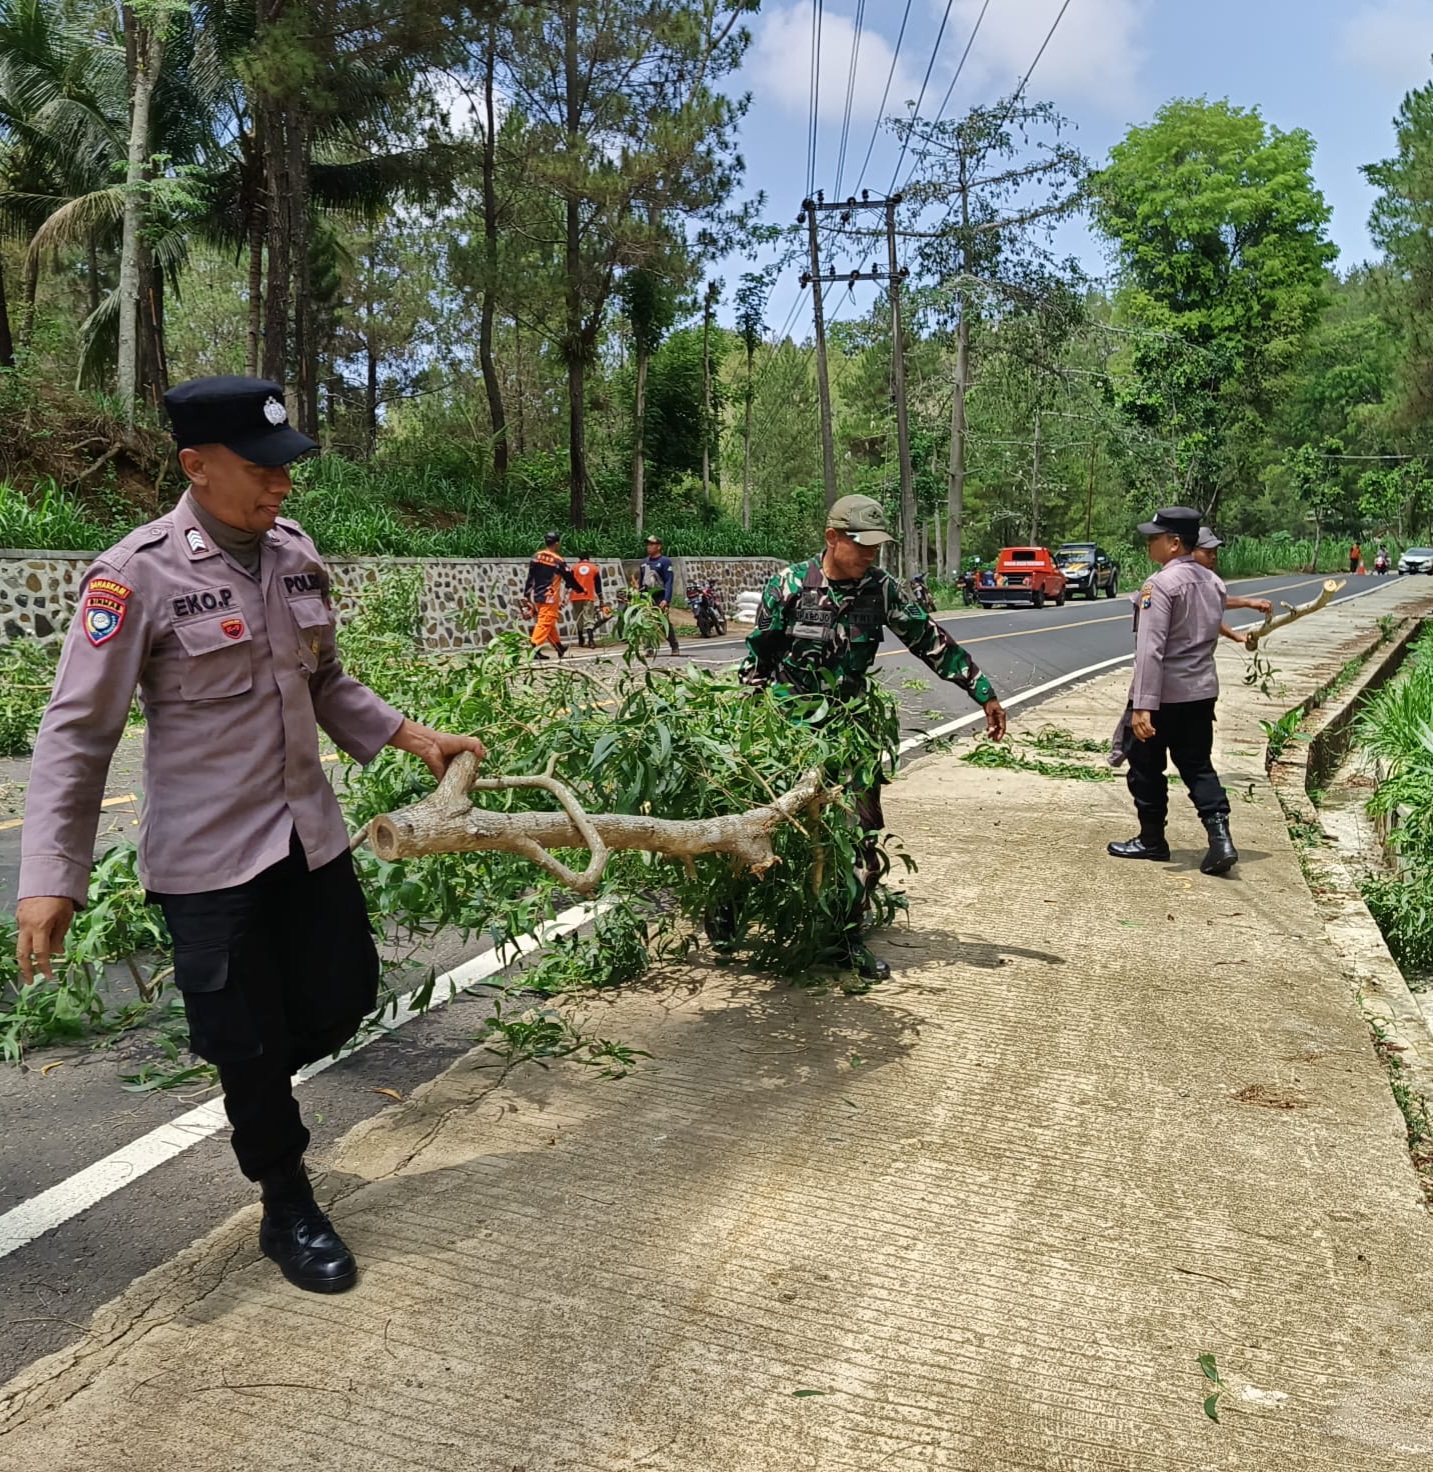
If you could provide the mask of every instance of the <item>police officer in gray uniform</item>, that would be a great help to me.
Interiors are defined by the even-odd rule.
[[[1168,805],[1167,760],[1173,760],[1210,838],[1200,871],[1213,875],[1226,873],[1239,859],[1229,831],[1230,803],[1211,762],[1218,683],[1214,653],[1223,620],[1227,593],[1221,578],[1192,558],[1200,533],[1200,515],[1187,507],[1166,508],[1137,530],[1148,539],[1149,555],[1161,568],[1142,588],[1136,603],[1136,660],[1120,750],[1128,762],[1127,782],[1141,825],[1137,838],[1107,845],[1109,854],[1118,858],[1166,861],[1171,857],[1166,835]]]
[[[36,968],[49,977],[75,910],[85,904],[105,778],[137,685],[147,724],[138,868],[151,898],[162,907],[174,945],[174,983],[183,997],[193,1051],[217,1065],[239,1168],[262,1189],[261,1247],[291,1282],[306,1290],[337,1293],[356,1282],[356,1262],[314,1200],[302,1158],[310,1139],[290,1087],[293,1072],[341,1048],[375,1006],[380,967],[341,812],[319,760],[318,727],[354,759],[367,764],[387,744],[420,756],[437,777],[461,750],[485,755],[479,740],[436,732],[410,720],[343,671],[336,652],[328,573],[303,528],[277,514],[291,489],[289,463],[318,446],[289,426],[279,384],[222,376],[178,385],[165,396],[189,489],[175,508],[102,553],[86,574],[34,751],[23,830],[17,955],[27,983]]]

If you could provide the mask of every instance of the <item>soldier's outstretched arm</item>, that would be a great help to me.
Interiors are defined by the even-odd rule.
[[[970,654],[937,624],[925,609],[901,598],[893,581],[888,588],[887,623],[908,649],[941,678],[964,689],[986,712],[988,734],[995,740],[1003,739],[1007,728],[1006,716],[987,677],[981,672]]]

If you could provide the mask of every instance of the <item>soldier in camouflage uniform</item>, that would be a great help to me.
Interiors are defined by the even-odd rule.
[[[964,688],[985,709],[989,734],[999,741],[1006,731],[1006,718],[991,685],[969,656],[921,607],[905,598],[895,577],[875,565],[881,543],[892,541],[881,505],[869,497],[854,495],[839,499],[829,513],[823,556],[789,566],[767,584],[739,677],[746,683],[809,694],[827,692],[829,671],[837,677],[836,698],[850,698],[862,693],[887,627],[938,676]],[[878,845],[884,821],[879,786],[853,794],[858,822],[867,835],[861,877],[866,899],[853,921],[850,944],[853,962],[862,976],[880,980],[889,975],[889,964],[873,956],[860,937],[861,924],[880,875]]]

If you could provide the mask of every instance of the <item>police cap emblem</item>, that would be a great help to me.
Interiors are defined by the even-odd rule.
[[[263,407],[263,414],[269,424],[276,427],[286,423],[288,416],[286,406],[278,399],[271,395],[265,399]]]

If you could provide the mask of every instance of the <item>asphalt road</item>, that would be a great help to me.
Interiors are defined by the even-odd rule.
[[[94,1308],[252,1199],[222,1136],[208,1138],[0,1260],[0,1383],[35,1358],[77,1338]],[[0,1216],[190,1108],[199,1098],[123,1093],[117,1078],[138,1044],[124,1041],[109,1050],[55,1049],[30,1056],[25,1067],[0,1067]],[[972,610],[941,620],[988,674],[1003,698],[1132,652],[1128,602],[1102,600],[1036,610]],[[321,1162],[328,1148],[355,1123],[392,1103],[384,1089],[406,1094],[466,1052],[490,1005],[481,993],[460,997],[326,1071],[304,1086],[301,1098],[315,1138],[311,1156]],[[880,658],[880,674],[900,700],[907,732],[929,729],[975,709],[964,692],[944,684],[889,636]],[[23,763],[0,764],[0,902],[13,906],[24,776]],[[112,773],[104,832],[120,834],[135,821],[129,794],[137,790],[138,742],[127,737]],[[1239,594],[1305,602],[1322,580],[1287,576],[1238,584]],[[683,654],[701,663],[726,664],[740,657],[741,640],[689,641]],[[1373,580],[1359,578],[1342,597],[1366,592]],[[1017,723],[1036,720],[1028,704],[1015,715]],[[450,948],[437,964],[453,965],[462,955]]]

